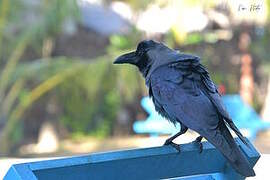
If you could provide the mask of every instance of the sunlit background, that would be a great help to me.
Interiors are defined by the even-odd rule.
[[[112,150],[162,145],[166,138],[178,130],[156,115],[149,99],[143,99],[148,93],[141,76],[136,68],[126,65],[118,66],[111,64],[117,56],[134,49],[142,39],[154,39],[182,52],[194,54],[201,57],[202,62],[208,69],[214,82],[218,85],[219,90],[229,111],[241,130],[255,145],[260,152],[264,154],[262,162],[266,162],[267,153],[270,153],[270,83],[270,0],[141,0],[125,0],[119,1],[107,0],[0,0],[0,163],[6,170],[12,163],[25,161],[25,158],[43,158],[73,155]],[[184,135],[175,142],[182,143],[193,141],[197,134],[189,131]],[[5,173],[0,170],[1,176]]]

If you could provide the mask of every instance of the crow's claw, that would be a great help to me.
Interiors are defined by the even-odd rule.
[[[164,144],[165,145],[169,145],[173,142],[169,139],[167,139]]]
[[[176,144],[172,142],[170,145],[174,148],[180,153],[181,152],[180,145]]]
[[[203,146],[201,142],[196,140],[192,142],[195,146],[198,146],[199,152],[200,153],[202,153],[203,149]]]
[[[176,144],[169,140],[165,140],[167,141],[163,144],[165,145],[169,145],[176,149],[178,152],[181,152],[180,145]]]

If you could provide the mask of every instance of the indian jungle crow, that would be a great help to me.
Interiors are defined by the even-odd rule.
[[[185,54],[171,49],[161,43],[156,42],[152,40],[144,40],[138,44],[136,51],[125,54],[119,57],[115,60],[114,64],[119,64],[128,63],[137,66],[139,70],[142,74],[149,89],[149,94],[155,106],[156,111],[164,117],[173,123],[181,123],[181,129],[178,133],[166,140],[165,145],[171,145],[179,150],[180,146],[172,142],[177,137],[186,132],[190,128],[201,135],[194,141],[202,150],[201,139],[205,138],[221,152],[234,168],[237,172],[246,177],[255,176],[255,172],[235,142],[228,128],[232,129],[245,145],[249,146],[246,140],[235,125],[222,104],[221,98],[216,86],[210,78],[209,74],[205,67],[200,62],[200,58],[196,56]]]

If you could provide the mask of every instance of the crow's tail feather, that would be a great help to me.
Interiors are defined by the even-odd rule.
[[[211,135],[205,138],[217,148],[225,157],[236,171],[243,176],[247,177],[254,176],[255,176],[255,173],[253,169],[247,159],[241,151],[237,144],[235,142],[227,127],[224,122],[223,120],[218,126],[217,129],[213,130],[216,132],[209,132]]]
[[[249,144],[248,143],[245,138],[239,130],[235,125],[231,119],[224,118],[226,123],[227,123],[229,127],[233,130],[240,139],[247,147],[251,148]]]

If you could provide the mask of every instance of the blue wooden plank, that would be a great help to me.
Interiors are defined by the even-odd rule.
[[[199,176],[189,176],[176,178],[172,179],[174,180],[218,180],[211,175],[207,175],[201,176],[197,175]]]
[[[8,171],[4,178],[6,180],[25,180],[29,179],[33,180],[37,180],[37,179],[33,172],[29,167],[27,164],[15,164],[17,165],[12,165],[10,169]]]
[[[149,148],[139,149],[93,154],[81,156],[59,159],[13,165],[8,172],[4,179],[20,179],[21,173],[25,178],[22,179],[63,179],[67,180],[72,179],[132,179],[164,179],[169,178],[186,179],[190,179],[192,175],[199,175],[192,178],[203,179],[210,179],[214,177],[217,179],[225,179],[230,176],[237,175],[234,171],[227,163],[223,156],[208,142],[203,142],[203,152],[199,155],[197,147],[192,144],[183,144],[181,147],[182,152],[180,153],[170,146],[166,146]],[[255,164],[259,157],[259,154],[255,148],[250,149],[246,148],[237,139],[237,142],[245,153],[249,160]],[[219,174],[218,173],[224,173],[224,172],[230,175]],[[9,178],[14,176],[14,178]]]
[[[5,179],[7,180],[18,179],[16,180],[22,179],[18,173],[15,169],[13,165],[8,171],[6,175],[5,174]]]

